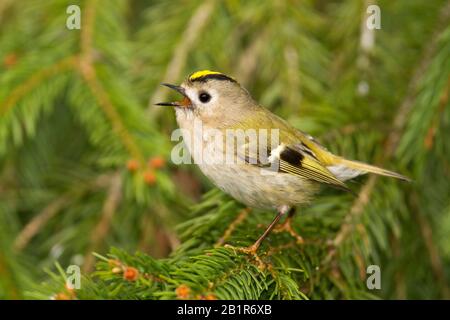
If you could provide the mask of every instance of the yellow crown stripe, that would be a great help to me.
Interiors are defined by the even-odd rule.
[[[214,71],[206,70],[202,70],[200,71],[194,72],[189,78],[190,81],[194,81],[194,80],[208,75],[212,75],[216,74],[218,75],[222,75],[222,73]]]

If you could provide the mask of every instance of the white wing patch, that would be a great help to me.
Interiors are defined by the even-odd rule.
[[[270,157],[269,155],[268,160],[271,164],[272,163],[276,160],[279,160],[282,152],[285,150],[285,145],[281,144],[280,143],[275,149],[270,152]]]
[[[346,181],[354,178],[362,174],[368,173],[365,171],[363,171],[347,167],[343,165],[334,165],[332,166],[328,166],[327,169],[337,178],[342,181]]]

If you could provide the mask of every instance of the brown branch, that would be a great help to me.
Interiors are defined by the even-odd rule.
[[[445,109],[448,104],[450,93],[450,75],[446,85],[443,90],[440,98],[438,107],[434,115],[427,133],[424,140],[424,146],[428,151],[433,147],[435,139],[436,134],[439,127],[439,124],[442,118],[442,114],[444,113]]]
[[[29,243],[32,238],[54,217],[75,198],[80,197],[91,188],[101,188],[106,186],[111,179],[108,175],[102,175],[95,179],[93,184],[90,184],[85,188],[80,189],[79,185],[76,189],[67,192],[47,205],[44,209],[30,220],[18,235],[17,235],[13,246],[16,251],[22,251]]]
[[[83,25],[81,33],[80,43],[81,47],[81,53],[83,60],[88,63],[92,63],[92,55],[93,51],[92,42],[94,29],[96,9],[98,4],[98,0],[90,0],[87,4],[86,8],[84,9],[83,20]]]
[[[79,60],[79,72],[87,84],[92,94],[107,117],[111,121],[113,129],[120,139],[132,157],[144,165],[145,159],[134,139],[123,123],[121,118],[104,87],[97,76],[93,60],[93,48],[92,44],[93,30],[95,22],[95,17],[98,1],[96,0],[92,0],[88,2],[89,6],[85,9],[83,19],[84,22],[80,42],[81,40],[81,56]]]
[[[17,251],[21,251],[27,246],[29,242],[42,228],[45,225],[59,212],[66,206],[70,203],[72,197],[72,193],[68,192],[55,200],[51,202],[26,225],[19,234],[16,238],[14,242],[14,249]]]
[[[373,175],[368,178],[368,180],[362,188],[358,195],[358,196],[350,210],[349,214],[345,218],[340,230],[335,237],[333,243],[335,247],[339,246],[347,237],[353,229],[355,219],[360,217],[369,201],[369,200],[377,179],[375,175]]]
[[[181,36],[180,41],[174,49],[173,56],[164,74],[162,82],[173,83],[178,80],[186,64],[188,54],[193,48],[198,39],[201,35],[203,30],[206,26],[211,16],[216,3],[216,1],[204,1],[197,9],[192,16],[187,25],[184,32]],[[149,102],[148,111],[152,113],[157,113],[160,109],[154,107],[154,104],[165,99],[167,92],[163,87],[158,87],[152,96]]]
[[[0,2],[0,23],[3,19],[2,17],[4,14],[14,2],[13,0],[4,0]]]
[[[74,56],[70,56],[59,61],[50,66],[39,71],[34,74],[11,91],[9,95],[0,106],[0,116],[2,116],[8,112],[10,108],[16,105],[19,100],[26,94],[34,88],[40,83],[44,80],[61,72],[70,69],[75,65],[76,57]]]
[[[107,117],[111,122],[114,131],[121,140],[123,144],[133,158],[140,162],[142,168],[145,163],[145,159],[135,140],[125,126],[119,114],[110,99],[108,94],[97,77],[94,67],[89,63],[86,64],[86,61],[82,61],[80,66],[81,68],[80,72],[92,94]]]
[[[322,263],[327,264],[333,259],[337,252],[336,248],[341,245],[353,230],[355,225],[355,221],[362,215],[366,206],[369,202],[369,200],[375,186],[377,180],[377,176],[371,175],[366,182],[359,193],[357,198],[354,202],[349,212],[345,217],[339,231],[335,236],[335,237],[332,241],[332,251],[331,249]]]
[[[234,221],[233,221],[225,231],[223,235],[217,242],[214,246],[222,246],[229,238],[239,224],[241,224],[246,218],[251,211],[251,209],[250,208],[246,208],[242,210],[241,210]]]
[[[122,180],[121,173],[117,171],[112,178],[107,197],[103,205],[101,219],[93,230],[91,234],[91,243],[85,257],[83,265],[83,271],[88,272],[92,270],[94,263],[94,257],[91,253],[96,251],[100,248],[102,243],[104,239],[107,235],[111,225],[112,219],[120,203],[122,196]]]

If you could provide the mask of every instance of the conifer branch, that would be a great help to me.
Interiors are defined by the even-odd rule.
[[[28,222],[22,230],[16,237],[14,243],[14,249],[17,251],[22,251],[28,244],[33,237],[52,219],[65,207],[75,200],[83,195],[91,188],[103,188],[110,183],[110,177],[105,175],[101,175],[90,184],[83,188],[77,187],[65,193],[47,205],[43,210],[33,217],[31,221]]]
[[[448,55],[450,1],[400,0],[396,3],[377,1],[382,10],[382,32],[365,28],[366,7],[375,2],[350,0],[328,3],[248,2],[222,3],[217,0],[188,3],[182,1],[154,3],[113,0],[109,7],[97,0],[82,1],[81,30],[67,30],[63,24],[67,14],[61,1],[23,0],[23,6],[10,0],[0,2],[1,34],[0,39],[0,176],[0,297],[54,299],[265,299],[376,298],[366,287],[366,263],[382,265],[383,290],[374,293],[383,298],[449,298],[447,251],[450,164],[446,158],[450,87]],[[306,240],[301,246],[289,232],[272,232],[255,256],[222,247],[226,242],[240,248],[252,244],[274,212],[254,208],[254,215],[216,188],[200,199],[200,192],[210,187],[206,179],[178,179],[177,171],[195,175],[199,171],[161,165],[161,161],[146,160],[149,154],[170,155],[171,145],[161,132],[174,126],[165,121],[152,128],[160,110],[146,104],[163,100],[170,91],[156,85],[156,73],[162,81],[177,83],[187,70],[198,67],[227,71],[246,87],[263,107],[275,106],[283,117],[290,115],[290,123],[326,142],[334,153],[407,173],[416,182],[410,186],[368,175],[355,198],[327,189],[291,223]],[[64,266],[77,263],[85,272],[80,290],[64,289]],[[43,284],[43,269],[28,267],[46,265],[57,259],[60,273]],[[362,81],[370,82],[370,99],[360,90]],[[107,171],[112,167],[123,165],[127,158],[126,170]],[[305,111],[297,117],[299,99]],[[419,273],[424,278],[419,285],[413,277]],[[189,199],[200,202],[191,208]],[[148,87],[156,87],[149,98]]]
[[[431,36],[429,44],[425,46],[421,61],[416,68],[410,81],[408,86],[406,95],[400,106],[392,126],[392,132],[389,136],[386,142],[386,151],[388,155],[394,154],[401,137],[401,133],[406,123],[407,118],[414,104],[414,100],[418,85],[423,75],[428,68],[432,60],[433,55],[436,50],[438,44],[439,36],[444,28],[447,26],[450,18],[450,1],[447,2],[440,11],[438,21],[434,31]]]
[[[8,112],[10,108],[14,107],[20,99],[36,87],[43,81],[61,72],[69,70],[73,68],[75,64],[76,60],[76,56],[71,56],[63,59],[46,68],[42,69],[31,76],[25,81],[12,90],[11,92],[0,106],[0,116],[2,116]]]
[[[86,61],[81,60],[80,71],[83,78],[86,82],[92,94],[95,98],[107,117],[111,122],[114,131],[118,136],[130,154],[132,158],[136,159],[140,164],[142,168],[145,164],[145,159],[135,140],[122,121],[121,117],[115,108],[108,94],[99,80],[96,74],[94,67]]]
[[[429,128],[424,140],[424,147],[428,150],[432,149],[439,125],[441,119],[449,100],[450,92],[450,75],[447,83],[442,92],[439,101],[439,105],[432,120]]]
[[[425,47],[425,51],[423,57],[418,65],[408,86],[407,92],[395,116],[391,132],[386,139],[385,150],[382,160],[378,165],[381,165],[393,156],[401,136],[401,133],[406,123],[414,102],[413,98],[417,88],[418,83],[431,62],[431,58],[437,47],[437,40],[442,30],[443,21],[447,21],[450,17],[450,0],[441,10],[439,22],[437,27],[433,34],[432,40],[430,45]],[[340,229],[334,238],[333,242],[334,248],[328,254],[324,261],[325,265],[329,263],[337,252],[335,249],[352,233],[349,231],[353,230],[355,218],[361,215],[365,208],[377,182],[379,176],[371,175],[361,190],[357,198],[353,204]]]
[[[369,202],[370,198],[376,183],[377,178],[375,175],[371,175],[366,182],[359,193],[357,198],[354,202],[348,213],[345,217],[341,226],[339,230],[335,236],[332,242],[332,251],[331,249],[323,262],[324,266],[325,265],[329,264],[337,253],[337,249],[347,238],[351,234],[353,230],[357,220],[361,215],[364,211],[365,207]]]
[[[81,36],[81,56],[79,60],[79,71],[81,75],[86,82],[92,94],[96,99],[99,105],[111,122],[113,129],[122,141],[122,142],[132,157],[133,158],[140,162],[142,168],[145,163],[145,159],[139,147],[131,134],[123,123],[119,114],[111,101],[110,97],[97,76],[93,60],[93,49],[92,44],[93,30],[95,23],[95,17],[98,0],[91,0],[85,11],[84,21],[85,21]]]
[[[87,5],[84,11],[83,20],[84,21],[82,30],[81,35],[80,43],[81,47],[81,57],[84,64],[92,64],[92,58],[93,51],[92,42],[94,31],[95,19],[96,11],[98,3],[98,0],[91,0],[87,2]]]

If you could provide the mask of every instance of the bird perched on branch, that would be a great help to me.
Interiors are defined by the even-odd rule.
[[[295,206],[310,202],[319,189],[321,184],[349,191],[344,182],[363,174],[372,173],[408,181],[406,177],[394,172],[360,162],[346,159],[329,152],[311,136],[295,128],[256,102],[247,91],[233,78],[222,73],[206,70],[193,73],[180,85],[162,84],[182,94],[183,100],[176,102],[161,102],[156,105],[174,107],[177,121],[190,153],[204,174],[218,187],[242,203],[251,207],[276,209],[278,213],[262,235],[251,247],[241,249],[250,253],[255,253],[264,239],[273,229],[283,215],[289,215],[281,227],[293,234],[291,221]],[[297,239],[300,243],[303,239],[297,235]]]

